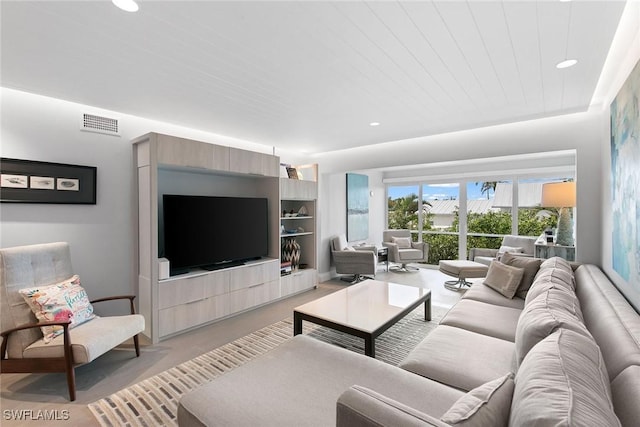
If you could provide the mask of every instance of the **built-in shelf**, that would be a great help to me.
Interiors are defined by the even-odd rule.
[[[281,234],[280,237],[283,238],[308,235],[312,235],[315,233],[311,232],[297,232],[295,233],[289,233]]]

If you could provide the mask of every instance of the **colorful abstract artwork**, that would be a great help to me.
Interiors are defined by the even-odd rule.
[[[347,181],[347,240],[350,241],[364,240],[369,238],[369,199],[368,176],[359,174],[346,173]]]
[[[612,185],[612,228],[613,232],[612,241],[612,268],[636,291],[640,291],[640,104],[640,61],[634,68],[611,105],[611,163]]]

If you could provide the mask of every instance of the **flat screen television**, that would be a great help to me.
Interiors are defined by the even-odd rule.
[[[215,269],[244,263],[248,260],[256,259],[268,255],[268,203],[267,198],[226,197],[175,195],[164,194],[163,201],[164,257],[170,261],[171,275],[184,273],[193,268]]]

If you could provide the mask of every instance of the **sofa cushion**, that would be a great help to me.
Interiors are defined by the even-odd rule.
[[[514,297],[523,277],[524,269],[522,268],[506,265],[499,261],[493,261],[490,266],[485,279],[483,283],[493,289],[510,299]]]
[[[510,418],[510,425],[519,426],[554,426],[558,425],[593,426],[620,426],[613,409],[609,385],[609,380],[599,348],[592,338],[569,330],[559,329],[535,346],[526,356],[516,375]]]
[[[542,293],[552,288],[561,288],[571,292],[575,292],[575,282],[572,274],[558,268],[549,268],[544,270],[540,269],[531,287],[527,293],[525,300],[525,305]]]
[[[461,299],[445,316],[439,324],[446,325],[460,328],[509,341],[514,342],[516,326],[521,310],[513,308],[494,305],[468,299]]]
[[[68,279],[52,285],[40,286],[20,289],[19,292],[32,310],[39,322],[51,322],[70,321],[69,327],[73,328],[96,317],[86,292],[80,283],[80,279],[77,274]],[[44,337],[44,342],[47,343],[57,336],[63,333],[63,326],[41,326]]]
[[[336,425],[336,403],[343,392],[355,384],[383,393],[387,397],[436,418],[441,417],[464,392],[419,376],[375,359],[328,344],[304,335],[297,335],[276,348],[221,376],[182,397],[178,409],[178,425],[233,426],[301,426]]]
[[[461,297],[463,299],[469,299],[484,302],[490,304],[519,309],[524,308],[524,299],[516,297],[512,299],[506,298],[503,295],[480,282],[476,281],[467,289]]]
[[[139,314],[118,316],[98,317],[69,331],[73,357],[75,364],[87,363],[108,351],[135,335],[143,331],[145,326],[145,321],[143,316]],[[26,348],[23,353],[23,357],[28,358],[60,357],[64,357],[63,334],[52,339],[49,343],[45,343],[43,339],[35,342]]]
[[[500,339],[458,328],[444,325],[440,325],[414,348],[399,365],[403,369],[465,391],[471,390],[512,370],[515,343]]]
[[[510,407],[514,388],[513,374],[509,373],[501,377],[486,383],[470,391],[458,400],[440,419],[444,422],[458,426],[465,426],[469,427],[474,426],[504,426],[508,425]]]
[[[501,262],[507,265],[522,268],[524,269],[524,273],[516,294],[520,298],[524,299],[535,278],[541,264],[542,260],[537,258],[526,257],[510,254],[512,253],[506,253],[501,257]]]
[[[578,299],[574,294],[561,289],[549,289],[537,297],[526,306],[522,312],[516,328],[515,345],[516,364],[520,364],[528,352],[540,341],[559,328],[569,329],[590,336],[589,332],[583,322]]]

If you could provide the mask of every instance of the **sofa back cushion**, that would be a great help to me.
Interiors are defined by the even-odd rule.
[[[525,306],[539,295],[545,292],[549,289],[556,288],[563,289],[569,292],[575,292],[575,281],[572,273],[567,272],[561,268],[541,268],[536,275],[531,287],[528,291],[525,300]]]
[[[501,244],[503,246],[518,247],[523,248],[521,252],[527,254],[532,255],[534,254],[535,242],[538,239],[535,237],[525,236],[505,235]]]
[[[516,328],[515,341],[515,352],[516,364],[520,365],[527,354],[535,345],[559,328],[570,329],[590,337],[589,333],[583,322],[578,299],[574,294],[563,289],[556,289],[552,288],[539,295],[524,308],[521,314]]]
[[[540,266],[540,270],[545,270],[551,268],[559,268],[571,274],[572,272],[572,268],[568,261],[560,257],[552,257],[547,259],[542,262]]]
[[[619,426],[620,423],[614,412],[609,385],[609,380],[599,347],[592,338],[570,330],[559,329],[537,344],[526,356],[516,375],[509,425],[520,426],[554,426],[558,425],[603,426]]]

